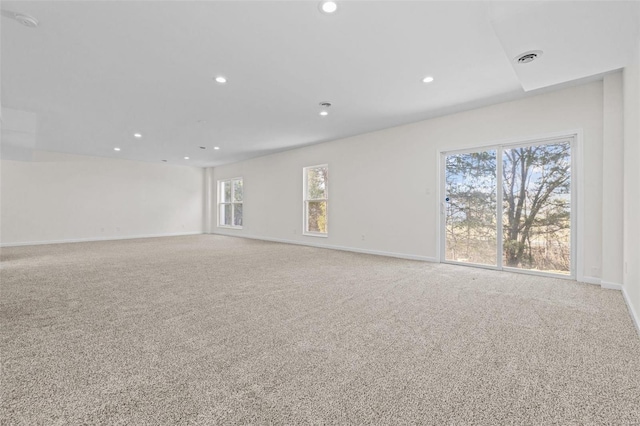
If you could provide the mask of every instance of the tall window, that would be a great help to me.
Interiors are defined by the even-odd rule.
[[[304,233],[307,235],[326,236],[328,231],[327,224],[328,190],[328,165],[318,165],[320,166],[307,167],[303,169],[304,189]]]
[[[233,178],[235,179],[222,180],[218,182],[219,190],[219,202],[218,206],[219,216],[219,220],[218,225],[221,227],[242,228],[243,222],[243,178]]]

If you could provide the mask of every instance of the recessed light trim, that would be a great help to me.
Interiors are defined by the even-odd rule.
[[[133,137],[134,136],[136,138],[142,138],[142,134],[140,133],[134,133]]]
[[[327,1],[322,1],[319,6],[321,12],[325,13],[326,14],[332,14],[336,12],[337,8],[337,4],[335,1],[329,0],[325,0]]]
[[[220,150],[220,147],[217,146],[212,149],[216,150]]]
[[[222,84],[226,83],[227,82],[227,78],[223,76],[216,76],[215,79],[216,82]]]
[[[424,77],[422,81],[424,82],[422,83],[430,83],[434,81],[434,78],[431,76],[427,76],[425,77]]]
[[[318,114],[322,116],[327,116],[328,114],[328,112],[326,111],[322,111]]]
[[[190,157],[186,156],[184,158],[185,160],[189,160]]]
[[[114,151],[121,151],[121,148],[117,147],[114,147]]]

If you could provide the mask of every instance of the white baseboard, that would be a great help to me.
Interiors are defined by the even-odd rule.
[[[634,324],[639,334],[640,334],[640,317],[634,308],[632,304],[629,296],[627,292],[625,287],[623,285],[622,289],[622,293],[631,317]]]
[[[124,236],[94,238],[90,238],[57,240],[39,241],[34,241],[11,243],[0,243],[0,247],[7,247],[26,246],[37,245],[60,244],[68,243],[89,242],[121,240],[148,238],[169,237],[177,236],[198,235],[202,234],[202,232],[186,232],[184,233],[151,234],[144,235]]]
[[[251,239],[288,244],[299,245],[343,251],[375,255],[398,258],[411,260],[415,260],[438,263],[437,258],[409,254],[381,251],[364,249],[351,247],[340,246],[320,244],[309,242],[290,240],[275,238],[263,237],[248,235],[235,235],[216,232],[212,232],[212,234],[226,236]]]
[[[578,277],[577,281],[579,282],[597,285],[601,285],[601,279],[599,278],[587,276],[581,276],[583,277]]]
[[[623,289],[623,288],[622,284],[610,282],[602,280],[600,284],[602,288],[606,289],[619,290],[619,291]]]

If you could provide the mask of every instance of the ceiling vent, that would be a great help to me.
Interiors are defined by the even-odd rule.
[[[33,17],[28,15],[17,13],[15,16],[15,20],[19,22],[21,24],[27,27],[34,28],[38,26],[38,20]]]
[[[12,19],[25,26],[31,28],[36,28],[39,23],[37,19],[29,15],[21,13],[6,10],[2,10],[2,16]]]
[[[526,64],[532,62],[542,56],[543,51],[535,50],[537,51],[532,51],[526,52],[522,54],[515,58],[515,62],[519,64]]]

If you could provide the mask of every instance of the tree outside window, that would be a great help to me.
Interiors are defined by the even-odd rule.
[[[304,168],[304,218],[305,234],[326,236],[328,232],[327,208],[328,206],[328,165],[318,166],[308,167]]]

